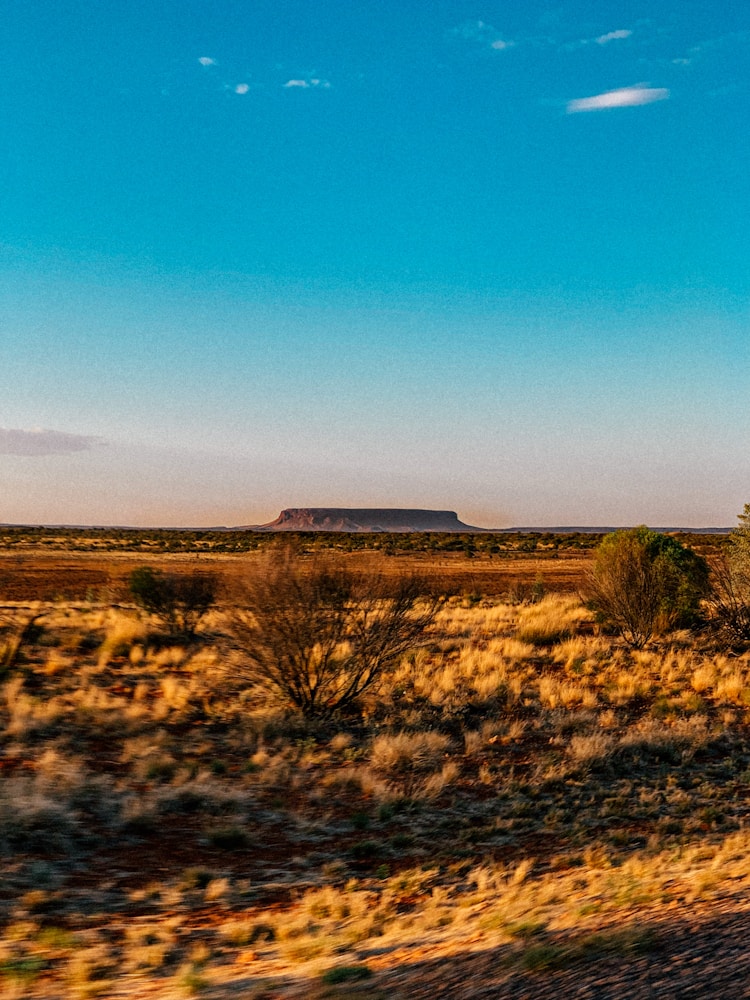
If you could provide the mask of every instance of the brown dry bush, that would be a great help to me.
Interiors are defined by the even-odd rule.
[[[235,612],[233,627],[259,678],[271,686],[305,716],[326,716],[350,706],[408,651],[420,643],[439,610],[440,599],[425,593],[425,585],[413,575],[390,580],[375,573],[355,575],[341,561],[316,555],[307,562],[289,549],[270,553],[260,571],[247,582],[245,596],[248,612]]]
[[[23,644],[31,637],[41,615],[33,610],[18,622],[13,615],[0,615],[0,678],[8,673],[16,664]]]
[[[718,635],[730,644],[740,644],[750,641],[750,579],[745,569],[739,567],[735,561],[725,555],[714,560],[711,566],[712,588],[707,600],[711,623]]]

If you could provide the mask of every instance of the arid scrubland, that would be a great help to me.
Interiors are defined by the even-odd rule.
[[[576,596],[551,593],[532,603],[457,596],[445,601],[425,636],[363,693],[357,710],[306,721],[255,673],[226,596],[202,618],[192,642],[178,642],[137,606],[65,601],[1,606],[0,753],[0,983],[4,996],[54,999],[71,997],[368,997],[475,996],[566,995],[562,977],[617,963],[658,963],[677,926],[720,909],[742,912],[750,883],[750,832],[746,828],[750,774],[750,654],[718,645],[709,635],[672,632],[635,651],[601,630]]]

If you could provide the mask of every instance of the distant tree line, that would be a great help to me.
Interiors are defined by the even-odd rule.
[[[75,551],[122,551],[164,553],[239,553],[263,550],[278,545],[280,540],[304,551],[374,551],[389,555],[404,553],[462,553],[471,558],[475,556],[491,557],[524,553],[551,555],[557,552],[594,549],[604,537],[602,533],[588,532],[555,533],[551,532],[494,532],[472,533],[411,532],[387,533],[297,532],[274,533],[270,532],[163,529],[61,528],[19,526],[0,528],[0,547],[7,549],[26,547]],[[681,540],[692,547],[721,545],[726,536],[680,534]]]

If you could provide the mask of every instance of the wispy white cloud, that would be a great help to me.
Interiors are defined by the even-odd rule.
[[[454,33],[467,40],[479,43],[499,51],[513,47],[515,43],[502,37],[501,33],[490,24],[480,20],[466,22],[454,30]]]
[[[617,29],[597,37],[593,40],[599,45],[604,45],[613,41],[626,39],[632,36],[633,31],[629,29]]]
[[[206,67],[217,65],[216,60],[207,56],[203,56],[198,58],[199,65]]]
[[[103,439],[94,436],[74,434],[51,430],[37,429],[29,430],[0,428],[0,454],[9,455],[41,456],[55,454],[62,454],[89,450],[96,446],[104,443]]]
[[[573,41],[566,42],[560,47],[565,51],[573,52],[592,45],[605,46],[612,42],[625,40],[633,36],[634,32],[632,29],[618,29],[593,37],[583,37]],[[549,44],[556,44],[553,39],[548,39]]]
[[[250,89],[249,85],[246,83],[240,83],[234,87],[234,92],[239,95],[244,95],[248,93]]]
[[[566,109],[568,114],[603,110],[644,105],[668,99],[671,92],[665,88],[652,88],[640,84],[635,86],[617,89],[589,97],[572,100],[568,102]]]
[[[291,79],[284,83],[282,87],[289,89],[293,88],[306,89],[316,88],[325,89],[330,89],[331,85],[329,81],[319,78],[314,77],[308,78]]]

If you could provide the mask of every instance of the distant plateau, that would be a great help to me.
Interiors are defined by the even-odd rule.
[[[288,508],[283,510],[275,520],[266,524],[243,526],[247,530],[266,532],[294,531],[331,532],[362,532],[366,533],[387,532],[466,532],[475,533],[488,530],[463,523],[459,520],[456,512],[447,510],[408,509],[400,508],[325,508]]]

